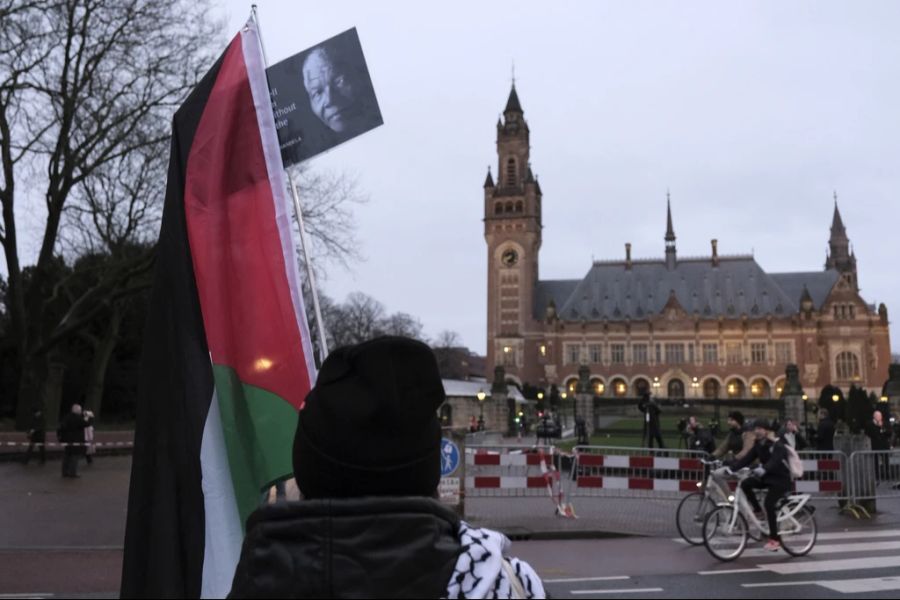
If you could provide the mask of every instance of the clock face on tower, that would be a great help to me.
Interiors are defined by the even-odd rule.
[[[509,267],[515,266],[518,260],[518,256],[517,252],[513,249],[507,249],[502,253],[501,257],[501,261],[504,266]]]

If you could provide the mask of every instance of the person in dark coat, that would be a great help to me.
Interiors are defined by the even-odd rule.
[[[644,415],[644,436],[646,440],[648,448],[653,448],[653,441],[655,439],[659,448],[665,448],[661,435],[660,418],[661,410],[655,399],[651,398],[650,394],[646,392],[643,395],[638,407]]]
[[[41,410],[34,410],[32,417],[32,423],[28,435],[29,445],[24,460],[24,464],[27,465],[35,448],[37,448],[40,456],[40,465],[46,464],[46,421]]]
[[[820,419],[818,426],[816,435],[817,445],[817,449],[821,451],[834,451],[834,442],[835,426],[827,408],[818,410]]]
[[[539,577],[527,563],[507,556],[510,541],[500,533],[472,527],[461,521],[453,510],[436,499],[443,466],[449,471],[464,458],[449,441],[443,441],[437,409],[446,400],[436,360],[428,345],[406,338],[386,337],[333,351],[321,366],[316,383],[300,411],[293,450],[294,475],[303,499],[266,505],[250,515],[229,598],[291,597],[296,598],[427,598],[546,597]]]
[[[865,432],[871,442],[871,449],[874,451],[885,451],[890,450],[891,444],[891,431],[890,426],[884,423],[883,415],[881,411],[875,410],[872,415],[872,419],[865,427]],[[876,454],[874,457],[876,468],[876,474],[878,481],[888,480],[889,476],[889,456],[886,454]]]
[[[753,431],[744,427],[745,421],[743,414],[739,411],[731,411],[727,418],[727,423],[729,427],[728,433],[725,439],[712,453],[714,458],[722,458],[729,454],[735,459],[741,459],[752,449],[755,443],[756,439]]]
[[[701,425],[695,416],[690,416],[686,425],[685,433],[687,436],[687,446],[689,450],[701,451],[711,455],[715,450],[715,440],[710,430]]]
[[[759,464],[754,470],[754,475],[741,481],[741,488],[757,515],[763,512],[755,493],[754,489],[768,489],[765,500],[765,515],[768,521],[769,531],[769,539],[764,548],[769,551],[777,551],[781,546],[778,530],[776,508],[777,502],[789,492],[792,486],[791,474],[787,465],[788,455],[784,440],[776,437],[771,423],[764,419],[757,419],[754,424],[754,431],[757,441],[753,448],[745,457],[730,464],[731,468],[736,471],[758,460]]]
[[[74,404],[70,412],[61,422],[57,432],[59,442],[65,444],[64,455],[62,466],[62,477],[67,478],[75,478],[79,477],[77,473],[78,460],[85,452],[85,428],[92,424],[93,419],[85,416],[80,404]]]

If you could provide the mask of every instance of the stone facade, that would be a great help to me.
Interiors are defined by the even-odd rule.
[[[574,393],[580,366],[587,365],[594,396],[638,396],[644,389],[663,397],[773,398],[780,396],[787,364],[797,363],[802,389],[813,398],[829,382],[847,391],[853,384],[878,393],[888,374],[890,350],[887,307],[869,305],[859,294],[856,264],[836,201],[824,271],[767,274],[751,256],[720,256],[714,239],[709,257],[678,259],[671,209],[668,213],[664,257],[657,260],[633,260],[627,243],[624,260],[596,261],[583,280],[540,280],[539,256],[542,240],[542,192],[529,162],[529,129],[514,86],[502,118],[497,124],[497,182],[489,170],[484,186],[484,232],[488,253],[487,373],[503,365],[508,381],[543,386],[564,385]]]

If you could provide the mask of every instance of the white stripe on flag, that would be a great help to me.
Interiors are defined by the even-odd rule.
[[[317,374],[314,361],[310,335],[303,298],[300,289],[296,250],[300,246],[293,227],[291,213],[287,196],[287,183],[279,145],[261,48],[262,48],[255,21],[250,19],[241,34],[244,58],[253,97],[269,179],[274,201],[275,217],[279,232],[285,268],[300,334],[303,354],[306,362],[310,386],[314,385]],[[304,260],[311,260],[307,255]]]
[[[200,455],[205,516],[205,542],[202,573],[201,598],[225,598],[230,591],[235,570],[239,560],[243,537],[242,525],[240,519],[228,459],[217,396],[214,390],[203,432]]]

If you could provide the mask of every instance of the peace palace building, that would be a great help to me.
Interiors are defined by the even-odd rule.
[[[554,384],[573,390],[581,365],[587,366],[596,397],[634,397],[646,390],[663,397],[768,398],[780,396],[787,364],[797,363],[804,392],[816,398],[824,385],[833,384],[846,391],[854,384],[879,393],[888,373],[890,350],[887,309],[882,303],[877,309],[859,296],[856,263],[836,202],[825,269],[817,272],[768,273],[750,256],[720,256],[714,239],[709,257],[678,259],[670,206],[663,259],[633,260],[627,243],[623,260],[595,261],[582,280],[539,279],[539,253],[542,242],[542,192],[529,164],[529,129],[514,86],[497,129],[498,170],[496,184],[490,171],[484,184],[484,231],[488,252],[487,373],[502,364],[509,381],[547,387]]]

